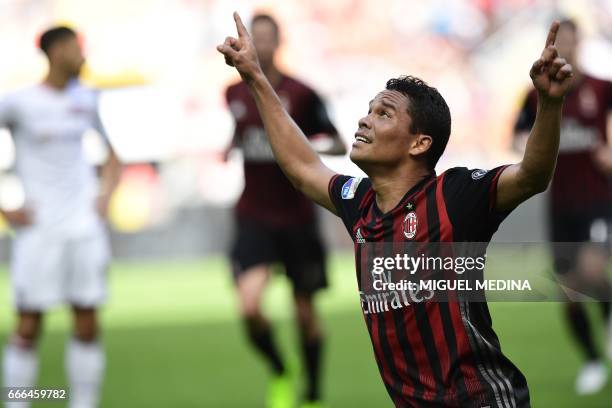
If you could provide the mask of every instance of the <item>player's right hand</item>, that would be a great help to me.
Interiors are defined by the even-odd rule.
[[[556,37],[559,29],[560,23],[556,20],[551,26],[546,41],[545,46],[540,58],[531,67],[530,74],[533,84],[540,96],[546,98],[554,100],[562,100],[568,91],[572,82],[573,74],[572,66],[563,58],[559,56],[558,52],[555,46]]]
[[[255,47],[247,30],[243,24],[240,17],[236,11],[233,15],[236,25],[238,35],[238,39],[228,36],[223,44],[217,46],[217,50],[224,55],[226,64],[235,67],[243,79],[248,82],[252,80],[258,75],[262,73]]]
[[[27,226],[32,224],[32,216],[30,211],[27,208],[23,207],[16,210],[3,210],[2,214],[9,224],[13,227],[20,227]]]

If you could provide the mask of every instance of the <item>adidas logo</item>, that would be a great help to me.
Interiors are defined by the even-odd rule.
[[[361,244],[365,243],[366,241],[364,237],[363,237],[361,233],[361,229],[359,228],[358,227],[355,237],[356,243]]]

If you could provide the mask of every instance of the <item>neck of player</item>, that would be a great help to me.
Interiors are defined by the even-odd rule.
[[[51,67],[44,81],[47,85],[55,89],[59,90],[63,90],[67,86],[68,82],[72,79],[72,75],[68,74],[64,71],[57,68]]]
[[[376,194],[376,203],[378,207],[383,213],[387,213],[397,206],[406,193],[421,181],[433,172],[421,164],[416,162],[409,162],[404,165],[393,168],[384,168],[370,169],[370,171],[366,171],[371,181],[373,190]]]

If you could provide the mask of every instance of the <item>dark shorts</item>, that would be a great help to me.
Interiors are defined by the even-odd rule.
[[[232,270],[235,279],[252,267],[263,264],[281,263],[284,267],[287,277],[291,280],[295,292],[308,294],[313,293],[320,289],[327,287],[326,260],[324,247],[316,223],[286,228],[274,228],[251,221],[238,220],[236,226],[235,239],[231,250]]]
[[[557,274],[564,274],[573,269],[578,252],[582,246],[578,243],[584,243],[589,242],[600,244],[609,252],[610,248],[610,235],[612,224],[612,218],[609,210],[607,208],[596,211],[572,212],[552,214],[550,218],[550,240],[553,244],[554,269]]]

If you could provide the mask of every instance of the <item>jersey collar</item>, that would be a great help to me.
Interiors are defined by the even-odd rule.
[[[373,211],[376,217],[382,218],[390,215],[396,210],[403,205],[403,204],[409,197],[413,195],[419,191],[425,186],[427,182],[433,179],[436,175],[435,171],[432,171],[430,174],[424,177],[420,181],[407,191],[404,195],[394,207],[394,208],[384,214],[379,208],[376,201],[376,199],[374,196]]]

